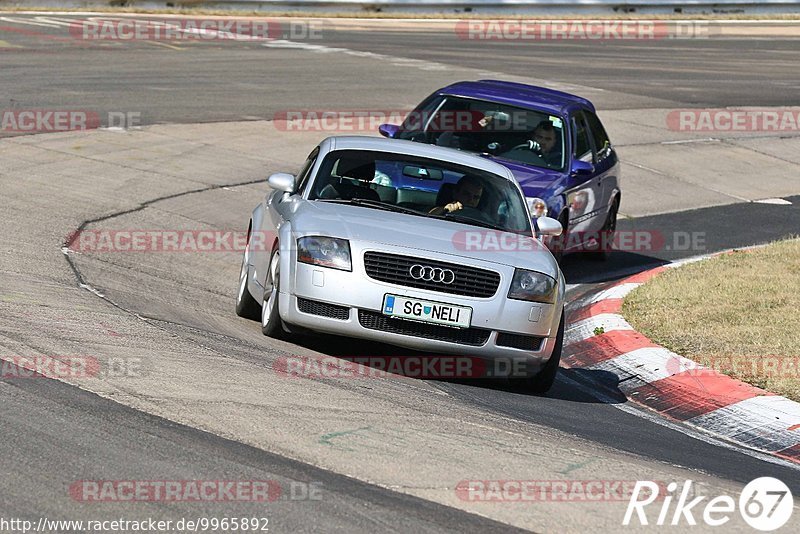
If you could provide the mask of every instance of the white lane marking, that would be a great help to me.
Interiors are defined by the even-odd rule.
[[[781,205],[792,205],[792,202],[782,198],[768,198],[766,199],[756,200],[753,202],[762,204]]]
[[[575,388],[592,397],[619,410],[657,425],[670,429],[697,440],[715,446],[737,452],[765,462],[778,465],[795,470],[800,471],[800,465],[764,452],[746,447],[740,444],[735,444],[716,437],[702,430],[680,423],[668,420],[661,413],[646,411],[604,393],[596,387],[589,387],[580,382],[569,377],[563,372],[558,374],[558,380],[567,382],[569,386]]]
[[[775,452],[800,444],[800,429],[790,431],[789,428],[795,425],[800,425],[800,404],[781,396],[770,395],[749,398],[688,420],[687,422],[714,433],[759,449]]]
[[[596,336],[595,330],[599,328],[604,332],[623,330],[633,330],[633,328],[620,314],[599,314],[579,321],[568,326],[565,335],[564,344],[569,345]]]
[[[377,60],[401,67],[410,67],[425,71],[448,71],[453,70],[476,71],[476,69],[451,65],[443,63],[389,55],[366,51],[362,51],[339,47],[331,47],[319,44],[281,39],[276,39],[265,42],[263,46],[268,48],[291,49],[305,50],[325,54],[339,53],[352,56]],[[577,93],[594,93],[603,91],[597,88],[537,79],[535,83],[539,86],[562,91]],[[507,81],[515,81],[525,83],[531,83],[530,79],[509,75],[505,73],[489,71],[479,71],[481,77],[496,78],[501,78]]]
[[[591,299],[590,303],[596,303],[608,299],[619,299],[624,298],[632,291],[641,285],[640,283],[621,283],[613,286],[600,292]]]
[[[8,17],[4,16],[0,17],[0,21],[13,23],[18,24],[36,26],[52,28],[63,26],[61,23],[53,21],[37,20],[45,17],[35,17],[34,19],[15,17]]]
[[[692,144],[695,143],[716,142],[720,142],[721,139],[714,138],[708,137],[710,138],[701,138],[685,140],[662,141],[660,144],[665,145]]]

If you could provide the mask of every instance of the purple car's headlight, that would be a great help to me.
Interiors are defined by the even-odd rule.
[[[528,197],[526,199],[531,214],[533,218],[538,218],[547,215],[548,209],[546,204],[544,200],[536,197]]]
[[[297,258],[299,262],[336,269],[351,271],[352,269],[349,241],[343,239],[317,236],[301,237],[297,241]]]

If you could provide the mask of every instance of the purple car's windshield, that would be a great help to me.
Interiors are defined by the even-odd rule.
[[[432,144],[478,153],[487,153],[497,157],[533,166],[561,170],[565,167],[564,126],[561,118],[543,112],[486,101],[450,96],[438,96],[424,103],[406,118],[396,138]]]
[[[438,218],[510,232],[531,235],[531,227],[523,198],[515,183],[508,179],[486,171],[439,160],[391,153],[362,150],[337,150],[329,153],[323,161],[310,187],[309,200],[353,203],[372,208],[405,213],[416,216]]]

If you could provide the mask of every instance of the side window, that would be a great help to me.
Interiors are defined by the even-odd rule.
[[[423,131],[427,125],[428,121],[437,110],[444,100],[444,97],[434,94],[421,103],[420,105],[405,118],[401,126],[401,135],[397,138],[405,139],[409,139],[413,140],[414,134]]]
[[[589,132],[582,112],[579,112],[572,115],[571,119],[574,135],[573,158],[588,162],[593,162],[593,157],[592,148],[589,136]]]
[[[598,117],[593,113],[588,111],[584,112],[590,129],[598,161],[601,161],[609,155],[611,151],[611,147],[609,138]]]
[[[297,180],[296,181],[297,185],[295,190],[298,194],[302,194],[308,181],[319,151],[319,146],[312,151],[297,176]]]

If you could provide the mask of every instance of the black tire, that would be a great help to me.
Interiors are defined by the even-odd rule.
[[[567,242],[568,224],[568,218],[565,212],[559,216],[558,220],[561,224],[563,229],[561,235],[552,239],[550,247],[551,253],[559,266],[563,266],[564,250]]]
[[[278,339],[285,339],[287,334],[279,314],[280,276],[280,259],[279,246],[277,243],[270,257],[269,266],[265,283],[265,288],[260,317],[261,317],[261,327],[262,333],[266,336]]]
[[[556,341],[551,357],[539,371],[535,375],[523,377],[514,377],[508,379],[513,388],[522,392],[537,394],[543,394],[550,390],[555,381],[559,368],[562,350],[565,327],[565,316],[562,309],[559,327],[557,332]]]
[[[250,237],[248,233],[248,241],[242,259],[242,265],[240,269],[239,287],[238,291],[235,309],[237,316],[253,320],[260,320],[261,316],[261,307],[249,290],[247,283],[249,276],[249,243]]]
[[[615,199],[608,213],[602,229],[600,233],[600,239],[598,243],[599,250],[595,252],[590,253],[590,257],[595,260],[602,261],[608,260],[611,256],[617,222],[617,218],[619,206],[619,202]]]

